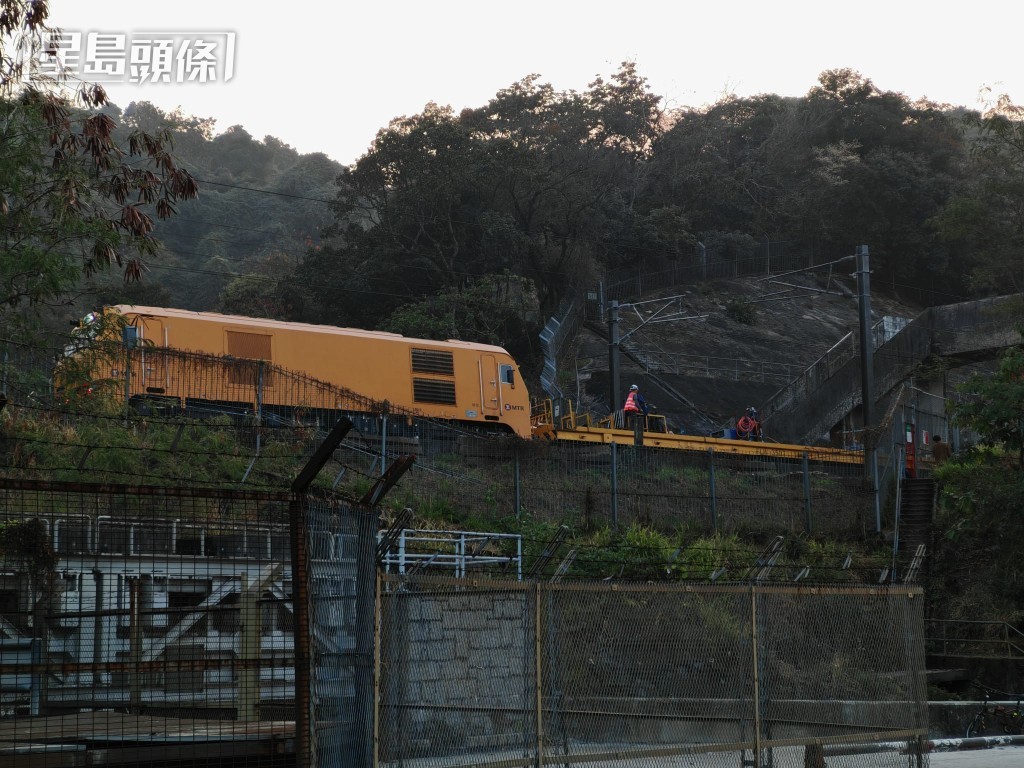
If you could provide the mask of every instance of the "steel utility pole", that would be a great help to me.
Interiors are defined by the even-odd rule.
[[[868,245],[857,246],[857,269],[858,285],[860,349],[862,389],[862,420],[863,424],[862,441],[864,448],[865,471],[870,477],[874,461],[874,449],[869,444],[869,431],[874,422],[873,413],[874,408],[873,355],[873,342],[871,322],[870,270]]]
[[[618,409],[620,393],[620,346],[618,318],[619,305],[617,300],[612,300],[608,312],[609,336],[609,371],[610,377],[609,406],[609,412],[613,413]]]
[[[857,247],[857,270],[859,294],[859,322],[860,326],[863,412],[863,423],[865,430],[873,424],[873,343],[871,327],[871,304],[869,254],[867,245],[862,245]]]

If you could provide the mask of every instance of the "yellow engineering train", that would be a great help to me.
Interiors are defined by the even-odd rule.
[[[124,381],[129,399],[149,399],[189,410],[222,412],[291,411],[300,408],[378,413],[386,401],[392,412],[478,425],[523,437],[575,442],[633,445],[633,431],[615,427],[610,418],[596,424],[568,407],[568,413],[556,416],[550,399],[532,404],[515,360],[502,347],[459,341],[434,341],[404,337],[398,334],[156,307],[116,305],[84,320],[70,354],[87,346],[87,340],[112,330],[105,317],[134,330],[139,351],[126,375],[123,362],[106,359],[92,373],[108,380]],[[863,451],[670,434],[661,417],[650,416],[643,440],[646,446],[696,452],[811,460],[850,464],[863,462]],[[330,386],[302,388],[303,402],[296,402],[297,392],[268,375],[257,388],[253,361],[263,361]],[[165,348],[219,357],[217,365],[195,365],[180,356],[159,354]],[[230,361],[249,363],[240,367]]]
[[[222,376],[198,380],[173,357],[160,355],[160,349],[173,349],[250,361],[261,360],[361,395],[363,404],[386,402],[398,412],[485,426],[527,438],[531,436],[529,396],[514,359],[498,346],[448,340],[443,342],[403,337],[399,334],[154,307],[119,305],[104,309],[104,316],[117,316],[135,331],[138,347],[145,358],[133,364],[126,379],[129,397],[187,404],[191,402],[236,403],[255,405],[252,366],[238,375],[227,368]],[[260,388],[263,407],[361,410],[355,402],[287,402],[295,396],[268,378]],[[79,334],[91,338],[90,326],[101,322],[97,316],[89,316]],[[118,380],[123,372],[108,363],[106,375]]]

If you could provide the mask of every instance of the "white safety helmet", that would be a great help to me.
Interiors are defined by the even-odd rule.
[[[638,385],[634,384],[630,386],[630,391],[634,391],[639,389]]]

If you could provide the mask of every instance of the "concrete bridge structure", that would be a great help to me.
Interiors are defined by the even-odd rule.
[[[893,334],[886,333],[883,322],[875,326],[872,340],[873,352],[874,414],[884,414],[900,384],[915,376],[922,363],[933,358],[944,358],[954,367],[997,358],[1007,347],[1022,343],[1021,328],[1024,324],[1024,297],[1016,294],[1000,297],[929,308]],[[858,429],[862,426],[862,388],[860,343],[829,352],[813,364],[799,377],[775,394],[761,410],[766,433],[774,440],[787,443],[814,444],[832,438],[844,422]],[[945,401],[945,382],[923,376],[916,384],[933,396],[937,404]]]

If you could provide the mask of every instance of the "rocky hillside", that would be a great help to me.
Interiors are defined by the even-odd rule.
[[[829,278],[807,275],[773,279],[759,278],[713,281],[683,290],[649,295],[620,311],[622,400],[629,385],[636,382],[657,412],[666,416],[673,432],[683,430],[691,434],[712,434],[729,426],[750,404],[758,407],[850,332],[857,333],[859,314],[855,280],[847,276]],[[602,417],[608,414],[609,392],[607,326],[591,325],[584,330],[577,347],[576,378],[562,388],[568,393],[577,393],[581,409]],[[913,319],[922,309],[876,293],[871,298],[873,323],[885,316]]]

